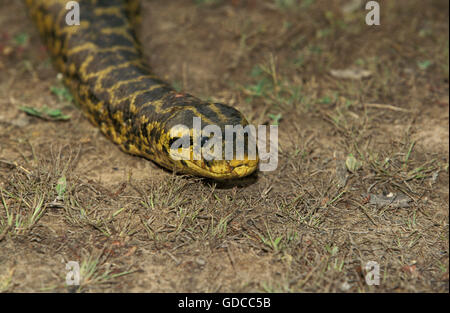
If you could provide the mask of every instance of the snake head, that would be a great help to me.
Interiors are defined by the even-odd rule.
[[[249,124],[239,111],[223,104],[214,103],[193,106],[177,112],[167,124],[168,128],[164,145],[173,166],[178,172],[211,178],[219,180],[245,177],[256,171],[259,161],[256,144],[256,131],[253,126]]]

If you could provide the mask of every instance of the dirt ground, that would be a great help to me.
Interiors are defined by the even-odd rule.
[[[365,24],[365,1],[283,0],[199,0],[143,1],[142,43],[155,72],[176,87],[203,98],[224,102],[240,109],[252,124],[279,124],[279,159],[276,171],[260,173],[242,181],[224,184],[173,175],[147,160],[123,153],[84,118],[59,80],[21,1],[0,0],[0,292],[421,292],[449,292],[449,49],[448,0],[380,1],[380,26]],[[79,287],[66,285],[67,261],[79,262],[81,278]],[[42,119],[24,112],[22,107],[51,108],[55,118]],[[379,284],[370,285],[365,277],[377,268],[365,268],[370,260],[379,264]]]

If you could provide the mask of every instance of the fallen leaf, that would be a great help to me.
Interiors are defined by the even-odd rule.
[[[337,78],[361,80],[361,79],[370,77],[373,74],[369,71],[355,68],[348,68],[350,69],[336,70],[330,70],[331,75]]]

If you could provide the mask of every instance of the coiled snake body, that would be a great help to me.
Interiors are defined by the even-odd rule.
[[[27,6],[51,55],[55,66],[64,76],[64,80],[84,114],[108,137],[128,153],[145,157],[168,169],[178,172],[217,179],[227,179],[246,176],[257,170],[258,160],[249,159],[246,150],[242,160],[209,160],[192,158],[193,152],[191,146],[191,157],[187,160],[176,160],[170,156],[169,151],[172,138],[169,133],[171,128],[180,124],[188,126],[192,138],[193,118],[198,117],[203,125],[218,125],[223,132],[225,125],[247,125],[248,123],[241,113],[232,107],[222,104],[205,102],[187,93],[179,93],[152,73],[142,54],[140,44],[136,36],[135,27],[139,18],[139,0],[79,0],[80,10],[80,25],[69,26],[66,22],[66,0],[26,0]]]

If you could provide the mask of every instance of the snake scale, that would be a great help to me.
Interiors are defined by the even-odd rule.
[[[176,172],[222,180],[243,177],[255,172],[258,165],[258,156],[254,159],[249,158],[246,150],[242,159],[220,160],[215,159],[211,160],[193,158],[193,117],[201,118],[201,125],[218,125],[222,131],[226,125],[248,125],[247,120],[239,111],[225,104],[205,102],[187,93],[178,92],[167,83],[157,77],[152,71],[146,60],[137,36],[136,28],[140,19],[139,0],[79,0],[80,14],[80,25],[68,25],[66,21],[66,0],[26,0],[26,5],[52,58],[55,68],[63,74],[65,84],[73,95],[76,102],[86,117],[107,137],[120,146],[123,151],[150,159],[165,168]],[[171,157],[169,150],[174,138],[170,134],[170,128],[180,124],[185,125],[189,128],[190,144],[190,158],[178,160]]]

